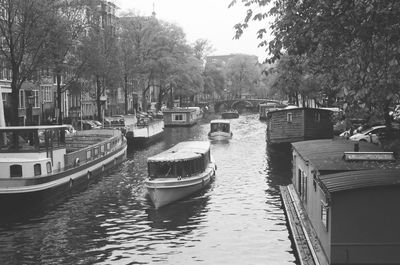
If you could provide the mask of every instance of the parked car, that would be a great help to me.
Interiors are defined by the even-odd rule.
[[[94,128],[94,123],[91,122],[87,120],[79,120],[78,122],[77,129],[79,130],[83,129],[81,130],[90,130]]]
[[[378,126],[374,126],[370,128],[364,130],[349,137],[350,140],[355,141],[361,141],[375,143],[379,143],[379,139],[383,137],[384,137],[387,132],[387,129],[385,125],[382,125]]]
[[[66,124],[67,126],[67,127],[65,131],[66,135],[68,135],[76,133],[76,132],[75,128],[71,125],[70,124]]]

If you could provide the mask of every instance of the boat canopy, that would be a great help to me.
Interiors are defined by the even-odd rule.
[[[212,120],[210,123],[210,132],[216,132],[220,131],[221,132],[225,132],[229,133],[230,131],[230,122],[228,120],[224,120],[220,119],[221,120]]]
[[[4,153],[21,152],[35,152],[46,151],[50,148],[54,148],[65,147],[65,129],[67,129],[67,125],[56,125],[54,126],[22,126],[4,127],[0,127],[0,152]]]
[[[148,171],[150,178],[187,177],[205,170],[210,161],[210,146],[209,142],[199,141],[190,141],[188,142],[182,142],[167,150],[155,156],[148,158]]]

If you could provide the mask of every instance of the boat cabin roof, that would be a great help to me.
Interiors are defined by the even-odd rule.
[[[207,153],[210,149],[210,143],[207,141],[184,141],[186,142],[181,142],[177,144],[171,148],[156,155],[148,158],[148,162],[175,162],[192,160],[201,157]]]
[[[331,110],[320,108],[310,108],[302,107],[292,106],[288,106],[285,108],[275,109],[268,112],[270,113],[285,112],[298,111],[302,110],[309,111],[328,112],[331,112]]]
[[[230,122],[231,121],[222,119],[218,119],[216,120],[211,120],[210,123],[212,124],[216,123],[215,124],[219,123],[230,124]]]
[[[40,126],[14,126],[0,127],[0,131],[4,132],[15,131],[19,131],[30,130],[28,131],[37,130],[56,129],[64,129],[68,127],[68,125],[48,125],[44,126],[38,125]]]
[[[341,139],[323,139],[317,140],[303,141],[292,143],[293,149],[297,151],[304,161],[308,161],[319,171],[341,171],[358,170],[380,168],[394,168],[399,166],[396,161],[376,161],[372,160],[366,161],[349,161],[344,159],[344,153],[354,151],[354,146],[357,142]],[[365,142],[358,142],[359,146],[359,152],[382,152],[383,150],[379,146]]]
[[[324,189],[330,193],[341,191],[364,188],[381,186],[400,185],[400,169],[388,169],[384,170],[380,169],[375,169],[371,170],[351,171],[324,175],[319,177],[320,185],[321,183],[323,189]]]
[[[181,113],[196,112],[196,109],[184,108],[175,108],[171,109],[166,109],[161,112],[165,113]]]

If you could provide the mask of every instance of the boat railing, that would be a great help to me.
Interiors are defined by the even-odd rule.
[[[113,136],[97,143],[90,145],[79,150],[68,153],[64,155],[65,161],[65,168],[59,171],[71,169],[90,162],[108,154],[116,150],[126,141],[125,138],[119,130],[109,130],[110,132],[114,131]]]

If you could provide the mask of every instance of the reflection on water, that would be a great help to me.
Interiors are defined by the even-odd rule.
[[[281,205],[278,186],[290,182],[290,156],[282,152],[268,152],[265,141],[265,123],[260,122],[257,115],[241,115],[239,119],[230,120],[233,133],[231,141],[211,141],[211,151],[218,167],[215,179],[208,188],[188,198],[156,210],[147,198],[143,183],[147,173],[146,158],[169,148],[180,141],[187,140],[207,140],[209,125],[206,121],[192,127],[176,128],[166,128],[165,139],[148,148],[128,155],[128,160],[98,183],[89,187],[86,191],[76,195],[55,208],[32,215],[22,216],[19,220],[3,221],[0,225],[0,264],[292,264],[296,262],[291,245],[284,215]]]

